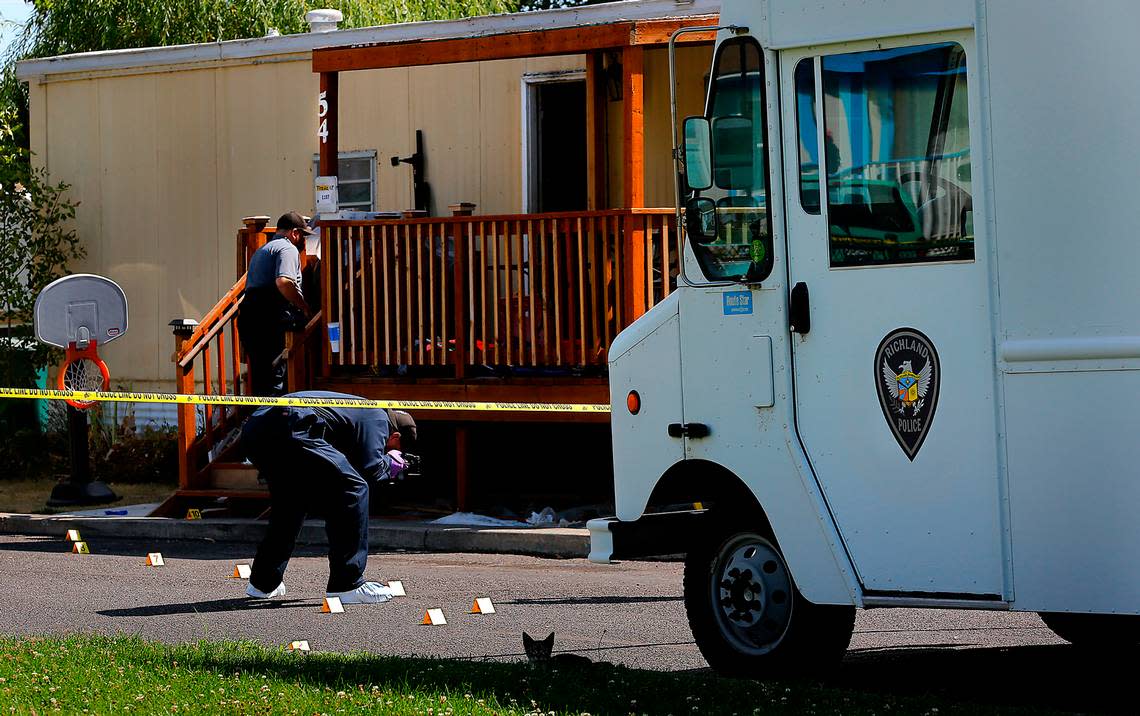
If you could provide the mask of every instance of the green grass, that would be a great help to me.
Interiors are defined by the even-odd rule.
[[[834,689],[807,682],[762,683],[722,679],[706,674],[674,674],[634,670],[606,664],[550,671],[535,670],[524,663],[501,663],[388,657],[365,654],[312,653],[305,655],[270,649],[248,642],[209,642],[172,646],[131,637],[76,636],[0,640],[0,713],[263,714],[375,713],[426,716],[456,716],[464,714],[653,714],[870,713],[907,714],[994,713],[998,710],[917,697],[897,697]]]

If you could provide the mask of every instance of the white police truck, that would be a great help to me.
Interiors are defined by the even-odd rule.
[[[609,353],[617,517],[590,521],[592,561],[685,552],[684,595],[693,635],[708,662],[720,671],[756,675],[786,664],[821,664],[839,659],[849,643],[856,608],[900,606],[1034,611],[1061,637],[1079,646],[1126,647],[1140,643],[1140,86],[1134,63],[1140,5],[1128,0],[724,0],[704,113],[676,126],[679,196],[686,236],[678,289],[618,336]]]

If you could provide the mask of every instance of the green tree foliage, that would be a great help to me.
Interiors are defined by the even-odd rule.
[[[525,11],[545,10],[596,4],[617,1],[615,0],[519,0],[518,11]]]
[[[67,184],[50,182],[43,168],[31,168],[27,153],[15,140],[20,130],[15,107],[0,107],[0,327],[0,380],[6,386],[27,386],[33,383],[36,371],[48,363],[52,355],[48,348],[36,342],[32,335],[32,313],[38,290],[66,273],[68,263],[84,255],[72,223],[76,206],[66,198]],[[4,422],[11,406],[5,405],[0,412],[0,423]]]

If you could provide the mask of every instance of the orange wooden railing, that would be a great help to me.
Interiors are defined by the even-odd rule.
[[[249,394],[248,374],[243,370],[238,330],[236,320],[245,289],[244,274],[192,331],[176,331],[175,369],[177,392],[185,394],[196,393],[199,383],[203,394]],[[211,451],[237,426],[241,416],[238,406],[206,405],[178,405],[178,438],[180,462],[179,479],[182,490],[204,487],[200,473]]]
[[[251,395],[250,384],[241,347],[237,318],[244,295],[246,280],[245,271],[252,253],[273,235],[275,229],[266,226],[267,217],[254,217],[244,220],[244,226],[237,234],[237,265],[240,275],[233,286],[196,326],[179,326],[175,328],[175,352],[176,388],[179,393],[213,395]],[[179,405],[178,410],[179,479],[181,491],[208,490],[208,464],[224,457],[232,435],[251,408],[241,406],[207,405]],[[302,330],[286,334],[286,348],[281,360],[286,360],[289,385],[308,388],[319,369],[319,348],[315,339],[322,317],[318,311]]]
[[[605,365],[608,346],[617,333],[674,289],[677,263],[675,214],[667,208],[528,215],[457,217],[379,221],[331,221],[322,223],[322,302],[329,322],[340,325],[339,352],[325,340],[325,369],[338,366],[451,366],[444,374],[462,378],[465,366],[581,367]]]

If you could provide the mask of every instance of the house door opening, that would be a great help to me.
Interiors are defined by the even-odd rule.
[[[586,83],[581,72],[552,76],[530,76],[526,78],[527,144],[524,160],[528,190],[525,211],[532,213],[587,210],[587,192]]]

